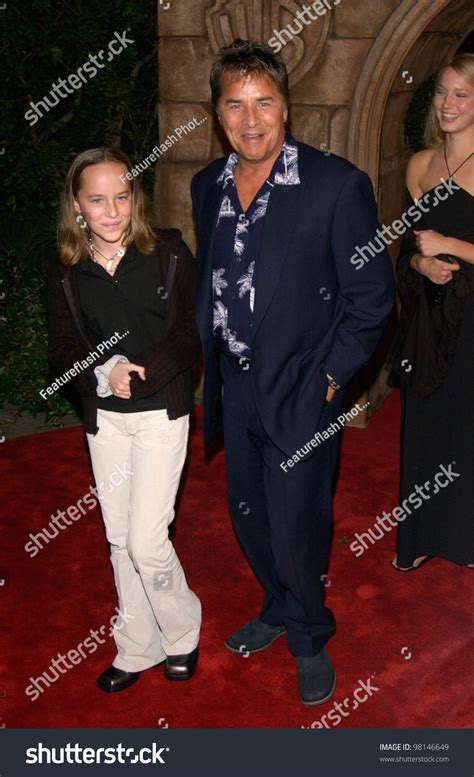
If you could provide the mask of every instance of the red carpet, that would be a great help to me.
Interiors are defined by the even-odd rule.
[[[472,684],[474,572],[437,559],[408,576],[393,571],[389,563],[394,554],[394,529],[358,558],[348,548],[353,532],[367,530],[383,510],[391,511],[397,504],[399,414],[397,393],[392,394],[366,430],[348,429],[344,432],[339,481],[335,504],[335,529],[327,598],[336,615],[339,628],[329,647],[339,676],[334,700],[319,708],[304,708],[297,699],[295,662],[281,638],[270,650],[248,658],[228,654],[222,643],[226,635],[258,613],[262,594],[235,541],[226,507],[223,456],[220,452],[209,465],[204,462],[200,434],[200,407],[191,441],[187,478],[179,506],[174,541],[190,582],[202,600],[204,617],[199,671],[190,683],[170,683],[163,678],[162,667],[146,672],[134,687],[113,697],[95,689],[95,679],[115,655],[111,638],[63,675],[33,702],[24,692],[30,681],[48,670],[51,660],[75,647],[114,615],[115,591],[98,507],[64,530],[32,559],[24,549],[30,532],[39,532],[57,511],[77,502],[92,483],[82,428],[70,429],[5,442],[1,447],[4,458],[2,506],[7,517],[1,538],[0,595],[3,606],[0,690],[0,727],[308,727],[339,703],[346,714],[326,723],[343,727],[470,727],[474,724]],[[351,698],[359,683],[370,680],[371,695],[356,707]]]

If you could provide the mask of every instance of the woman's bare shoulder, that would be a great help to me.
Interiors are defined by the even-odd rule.
[[[408,189],[413,197],[419,197],[423,192],[422,181],[426,176],[437,150],[433,149],[427,149],[415,153],[410,159],[407,166],[406,177],[406,184]]]

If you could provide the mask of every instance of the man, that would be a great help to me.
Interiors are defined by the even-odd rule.
[[[220,123],[234,151],[230,156],[212,163],[192,179],[192,195],[199,240],[198,256],[202,276],[197,303],[197,318],[205,359],[204,412],[204,440],[209,441],[223,422],[230,510],[236,532],[266,596],[259,616],[226,639],[227,648],[236,653],[262,651],[285,633],[290,651],[296,656],[300,700],[307,705],[324,704],[335,690],[335,673],[324,646],[335,630],[334,614],[324,605],[324,578],[328,562],[332,524],[332,487],[339,437],[330,426],[341,412],[342,388],[371,356],[393,305],[394,291],[391,263],[385,250],[358,271],[350,260],[356,246],[365,246],[379,227],[369,178],[347,161],[297,142],[284,130],[288,115],[288,76],[282,60],[267,46],[238,39],[218,53],[210,78],[213,103]]]

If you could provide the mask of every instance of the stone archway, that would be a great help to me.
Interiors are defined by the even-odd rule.
[[[378,183],[381,128],[388,96],[406,58],[422,33],[441,10],[450,4],[450,0],[403,0],[389,18],[373,45],[359,78],[350,115],[347,152],[349,159],[368,173],[376,188]]]

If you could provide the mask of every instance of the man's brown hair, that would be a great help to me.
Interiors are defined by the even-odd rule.
[[[274,53],[268,45],[237,38],[229,45],[219,51],[212,67],[210,77],[210,83],[213,107],[217,110],[217,105],[220,98],[223,78],[226,73],[230,73],[233,78],[237,80],[253,75],[261,75],[274,82],[283,98],[286,108],[289,104],[289,93],[288,74],[285,64],[280,56]]]

